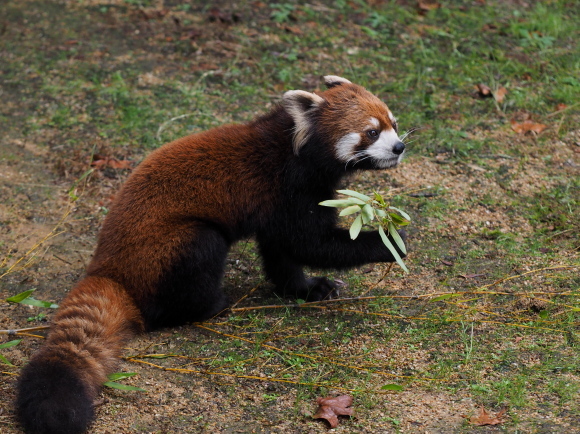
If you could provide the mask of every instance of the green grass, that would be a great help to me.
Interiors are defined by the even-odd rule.
[[[0,37],[2,99],[0,131],[7,139],[33,143],[49,152],[45,164],[59,174],[58,182],[69,185],[86,171],[86,162],[95,146],[112,155],[139,159],[164,142],[226,123],[247,121],[275,104],[285,90],[321,88],[320,75],[338,74],[368,87],[386,101],[404,129],[421,128],[410,136],[404,171],[423,170],[416,178],[398,179],[392,172],[361,175],[351,181],[358,192],[367,193],[393,185],[393,203],[412,215],[410,276],[395,268],[381,281],[383,265],[338,273],[323,271],[348,283],[343,296],[371,298],[314,307],[280,307],[236,312],[207,324],[213,331],[184,327],[148,352],[184,356],[145,360],[163,367],[180,367],[203,372],[234,400],[241,389],[272,379],[284,381],[256,391],[256,401],[268,406],[292,392],[296,404],[283,413],[299,432],[307,421],[298,406],[337,389],[354,394],[363,413],[355,420],[341,422],[361,431],[381,419],[390,429],[405,431],[409,416],[396,410],[378,416],[373,412],[378,402],[398,394],[379,389],[386,384],[399,384],[419,397],[431,394],[457,395],[489,408],[514,408],[505,430],[533,431],[540,423],[533,413],[569,420],[578,420],[580,292],[578,249],[580,186],[576,175],[580,85],[579,10],[563,0],[533,2],[527,7],[517,2],[442,1],[443,7],[418,15],[414,2],[328,1],[313,3],[286,1],[257,8],[244,0],[220,9],[225,15],[239,13],[240,22],[222,23],[208,20],[209,6],[202,2],[168,3],[165,17],[143,20],[140,7],[155,7],[155,2],[127,1],[95,6],[65,6],[43,2],[9,3],[3,12],[9,25]],[[223,283],[235,300],[257,288],[241,305],[252,307],[289,303],[272,296],[263,275],[253,239],[234,246]],[[527,117],[550,126],[541,135],[516,135],[509,122]],[[504,102],[478,96],[476,84],[509,90]],[[18,185],[6,204],[17,204],[29,195],[26,185]],[[1,161],[15,165],[20,153],[2,150]],[[103,199],[95,192],[83,199],[90,204]],[[409,190],[407,182],[422,188],[426,197]],[[194,416],[211,426],[211,414]],[[36,189],[53,201],[54,190]],[[432,302],[444,292],[460,295]],[[419,180],[427,172],[436,182]],[[107,185],[106,176],[93,182]],[[256,402],[249,413],[256,417]]]

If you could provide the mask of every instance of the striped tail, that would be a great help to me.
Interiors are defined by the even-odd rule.
[[[115,371],[124,345],[129,339],[142,330],[142,321],[140,313],[122,286],[106,278],[89,276],[80,282],[65,299],[56,314],[46,342],[19,376],[16,407],[18,418],[26,432],[47,434],[52,433],[67,434],[85,432],[94,417],[93,404],[103,382],[107,381],[107,375]]]

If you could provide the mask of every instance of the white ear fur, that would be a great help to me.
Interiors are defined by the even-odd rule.
[[[320,104],[324,102],[323,98],[315,94],[300,90],[293,90],[285,92],[282,98],[282,102],[285,108],[293,119],[295,124],[293,144],[294,146],[294,153],[297,155],[300,149],[307,141],[309,137],[310,124],[308,118],[308,113],[312,110],[316,109]]]
[[[345,78],[334,75],[326,75],[328,76],[324,76],[325,83],[328,88],[330,88],[343,84],[352,84],[349,80],[345,79]]]

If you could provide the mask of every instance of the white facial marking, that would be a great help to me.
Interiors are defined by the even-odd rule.
[[[402,154],[398,155],[393,152],[394,146],[401,141],[396,132],[392,129],[388,130],[382,131],[378,139],[370,146],[366,150],[366,155],[371,157],[377,166],[381,168],[386,168],[395,166],[402,158]]]
[[[370,124],[373,128],[378,129],[380,127],[380,123],[377,118],[371,117],[369,121]]]
[[[393,122],[396,122],[396,120],[391,111],[389,110],[388,109],[388,114],[389,118],[393,124]]]
[[[361,135],[358,133],[349,133],[342,137],[336,144],[336,148],[335,152],[337,157],[340,161],[347,162],[352,156],[354,150],[361,140]]]

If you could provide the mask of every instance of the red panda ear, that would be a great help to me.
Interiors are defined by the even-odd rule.
[[[286,110],[293,119],[295,125],[293,143],[296,156],[300,149],[307,141],[309,137],[311,125],[308,116],[309,112],[319,107],[325,100],[321,97],[315,94],[300,90],[294,90],[286,92],[283,96],[282,102]]]
[[[336,86],[344,84],[352,84],[350,81],[342,77],[337,76],[333,75],[326,75],[328,76],[324,76],[325,83],[327,87],[329,89]]]

